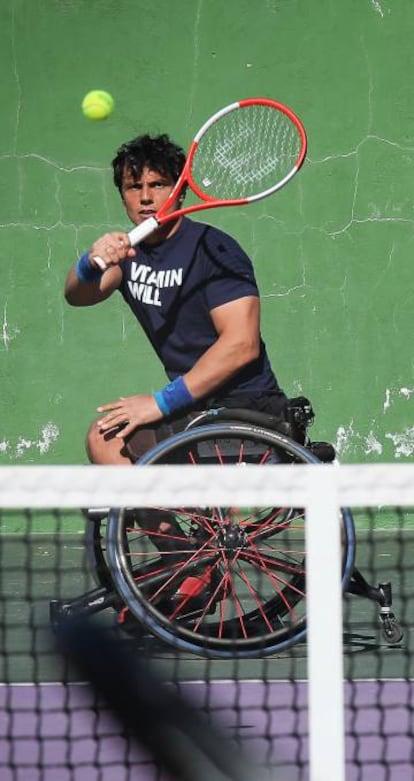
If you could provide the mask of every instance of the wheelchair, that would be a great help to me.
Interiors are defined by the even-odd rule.
[[[231,507],[127,508],[87,510],[86,541],[88,559],[97,585],[89,593],[68,602],[53,600],[50,605],[51,625],[56,625],[63,616],[73,616],[114,608],[125,621],[125,630],[130,633],[139,628],[179,651],[220,659],[263,657],[280,653],[306,638],[306,569],[303,507],[241,507],[236,504]],[[314,419],[312,406],[305,397],[290,400],[287,420],[282,421],[267,413],[225,408],[207,410],[194,419],[185,430],[158,444],[138,462],[138,466],[157,464],[275,465],[286,463],[315,464],[335,460],[335,450],[329,443],[311,441],[307,432]],[[338,519],[341,526],[342,564],[342,588],[344,592],[366,598],[378,604],[381,629],[387,644],[397,645],[404,633],[392,610],[392,590],[389,582],[371,586],[355,565],[356,545],[354,520],[350,508],[341,508]]]

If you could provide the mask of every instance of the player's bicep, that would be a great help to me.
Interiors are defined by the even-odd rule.
[[[224,335],[237,340],[247,340],[251,343],[260,343],[260,301],[258,296],[249,295],[226,303],[210,310],[210,314],[215,328],[219,336]]]

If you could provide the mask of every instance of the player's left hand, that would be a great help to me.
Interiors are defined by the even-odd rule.
[[[152,395],[139,394],[133,396],[121,397],[116,401],[98,407],[97,411],[101,413],[106,413],[103,417],[98,420],[98,424],[103,432],[107,431],[114,428],[123,427],[116,435],[117,438],[124,438],[133,432],[137,427],[158,421],[162,419],[163,415]]]

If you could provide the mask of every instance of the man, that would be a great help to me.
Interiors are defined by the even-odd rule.
[[[260,300],[252,266],[248,257],[232,238],[211,226],[181,217],[159,228],[135,249],[130,247],[127,233],[116,231],[100,236],[69,272],[65,288],[65,298],[72,306],[89,306],[103,302],[116,291],[120,292],[148,337],[163,365],[170,382],[154,395],[141,392],[104,404],[97,409],[101,416],[91,424],[87,437],[87,450],[90,461],[96,464],[131,464],[158,441],[185,426],[194,411],[213,406],[228,406],[258,409],[283,417],[287,400],[272,371],[260,333]],[[137,225],[153,216],[169,196],[185,162],[184,152],[165,135],[155,136],[143,135],[121,146],[112,163],[115,182],[130,220]],[[103,258],[107,268],[103,273],[98,267],[95,257]],[[170,212],[179,207],[180,202],[176,202]]]
[[[211,226],[185,218],[178,218],[159,228],[136,248],[130,248],[127,233],[116,231],[100,236],[69,272],[65,287],[66,300],[73,306],[89,306],[103,302],[116,291],[120,292],[149,339],[162,363],[170,382],[155,394],[139,393],[104,404],[97,409],[101,416],[89,427],[86,444],[91,463],[130,465],[158,442],[185,427],[195,412],[214,406],[242,407],[265,411],[284,419],[287,400],[272,371],[260,333],[260,300],[252,266],[248,257],[232,238]],[[115,182],[130,220],[137,225],[154,216],[170,194],[185,164],[185,153],[165,135],[153,137],[145,134],[121,146],[112,162]],[[188,542],[173,513],[148,510],[136,513],[135,522],[155,532],[153,540],[168,565],[181,561]],[[193,602],[206,587],[202,574],[193,573],[178,586],[175,597],[186,604],[190,596]],[[103,260],[107,268],[103,273],[96,262],[97,257]],[[181,198],[171,208],[171,213],[179,207]]]

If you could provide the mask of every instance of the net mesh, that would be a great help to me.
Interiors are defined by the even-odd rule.
[[[79,498],[91,497],[83,506],[97,507],[97,495],[112,499],[112,506],[121,506],[121,496],[128,492],[128,507],[154,507],[161,497],[163,505],[194,506],[197,493],[205,510],[205,493],[229,506],[236,491],[257,508],[268,508],[270,493],[284,506],[289,495],[293,506],[326,505],[312,466],[270,467],[271,486],[268,469],[221,470],[202,475],[196,488],[187,474],[177,481],[177,469],[146,467],[141,484],[133,470],[95,472],[94,468],[44,468],[41,486],[33,478],[33,468],[1,470],[9,490],[1,512],[1,624],[2,642],[0,703],[0,776],[7,781],[91,780],[164,779],[171,778],[151,754],[118,726],[107,706],[78,676],[55,649],[50,629],[56,604],[91,612],[139,658],[150,657],[174,689],[185,693],[197,711],[203,713],[275,779],[313,780],[309,767],[309,737],[308,710],[308,648],[304,639],[265,658],[258,649],[247,659],[235,653],[223,659],[208,658],[163,641],[149,630],[135,635],[136,622],[117,623],[125,602],[109,588],[100,565],[106,562],[106,508],[89,518],[75,505]],[[357,482],[351,468],[315,467],[337,484],[339,503],[348,498],[357,531],[356,567],[343,600],[343,650],[345,685],[346,768],[335,768],[335,750],[330,765],[330,778],[358,781],[404,781],[412,776],[413,756],[414,697],[412,631],[414,608],[414,504],[412,471],[382,469],[380,484],[377,472],[359,466]],[[333,646],[332,619],[320,604],[317,626],[326,658],[319,659],[322,670],[329,664]],[[328,572],[329,552],[324,549],[323,529],[319,529],[320,569]],[[376,503],[387,492],[387,505]],[[325,736],[323,751],[331,751]],[[326,590],[333,588],[327,575]],[[405,636],[397,633],[400,624]]]
[[[219,118],[200,139],[191,166],[191,176],[197,187],[211,198],[227,200],[251,198],[274,188],[292,172],[297,163],[302,144],[300,135],[294,122],[282,111],[269,106],[256,104],[233,110]]]

